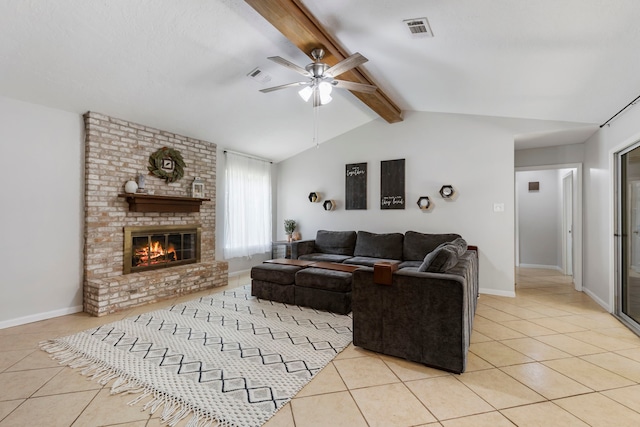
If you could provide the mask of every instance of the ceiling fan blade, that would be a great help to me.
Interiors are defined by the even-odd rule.
[[[373,93],[377,90],[376,86],[347,81],[343,80],[333,80],[332,84],[338,88],[368,93]]]
[[[293,82],[295,83],[291,83],[272,87],[259,90],[261,91],[259,92],[266,93],[291,87],[296,87],[305,86],[311,84],[311,82]]]
[[[334,77],[339,75],[368,61],[368,59],[363,56],[359,53],[355,53],[331,67],[325,71],[324,76]]]
[[[308,71],[301,67],[281,57],[277,56],[272,56],[274,57],[270,57],[266,58],[268,59],[279,64],[292,70],[302,75],[307,76],[311,76],[311,75]]]

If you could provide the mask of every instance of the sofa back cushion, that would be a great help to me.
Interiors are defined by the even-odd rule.
[[[335,231],[319,230],[316,235],[315,244],[316,250],[321,253],[353,256],[356,243],[356,231]]]
[[[404,236],[403,253],[404,260],[423,261],[426,255],[434,250],[443,243],[454,241],[456,239],[461,237],[460,235],[452,233],[446,234],[428,234],[411,231],[407,231]]]
[[[364,231],[358,231],[354,255],[357,256],[379,258],[386,259],[401,260],[403,253],[403,245],[404,235],[400,233],[377,234]]]

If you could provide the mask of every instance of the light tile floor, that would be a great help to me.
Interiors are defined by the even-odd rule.
[[[640,426],[640,339],[585,295],[575,291],[569,279],[554,271],[522,269],[517,274],[517,298],[482,295],[477,308],[467,373],[456,375],[349,346],[294,398],[267,423],[265,427],[360,426],[403,427],[416,426],[473,427],[532,426]],[[76,332],[137,313],[151,310],[197,296],[191,295],[101,318],[77,314],[0,330],[0,426],[123,426],[144,427],[161,426],[159,419],[126,404],[132,396],[110,396],[108,387],[95,384],[68,368],[59,366],[36,347],[39,341]],[[248,275],[230,279],[230,287],[248,283]]]

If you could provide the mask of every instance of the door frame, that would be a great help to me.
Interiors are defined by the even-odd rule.
[[[622,197],[620,193],[628,189],[622,187],[622,174],[621,170],[622,156],[635,149],[640,147],[640,140],[636,139],[633,143],[627,144],[622,148],[612,150],[613,154],[611,159],[613,164],[611,170],[613,174],[613,197],[612,201],[613,217],[613,233],[611,233],[611,241],[613,249],[612,254],[611,272],[613,275],[613,285],[611,291],[611,313],[634,332],[640,335],[636,321],[623,312],[621,292],[622,292],[622,275],[625,273],[621,267],[622,241],[620,238],[623,232],[622,211],[621,207],[622,203]]]
[[[574,226],[573,221],[573,207],[574,203],[573,194],[574,190],[573,185],[574,178],[573,173],[573,169],[570,172],[561,177],[562,187],[562,256],[562,268],[565,275],[573,275],[574,250],[573,247],[573,230]],[[567,199],[567,187],[569,188],[569,192],[571,197],[569,201]],[[571,219],[570,223],[570,227],[567,227],[569,215]],[[568,238],[570,234],[570,240]]]
[[[573,279],[575,290],[581,292],[583,289],[583,163],[568,163],[566,164],[542,165],[522,167],[515,167],[514,178],[515,181],[515,172],[528,171],[550,170],[569,169],[569,168],[576,169],[575,178],[575,184],[573,194],[573,204],[574,208],[573,215],[573,225],[574,231],[573,236],[574,264]],[[519,237],[518,222],[517,195],[514,195],[516,207],[514,210],[515,220],[515,241],[514,241],[516,257],[516,261],[519,265]]]

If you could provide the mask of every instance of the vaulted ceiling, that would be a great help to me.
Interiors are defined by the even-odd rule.
[[[280,161],[312,146],[313,109],[291,89],[263,94],[260,89],[299,80],[299,75],[266,59],[278,55],[302,66],[310,62],[298,29],[282,32],[264,18],[291,25],[291,5],[308,12],[312,20],[337,47],[328,61],[359,52],[370,60],[346,79],[368,78],[381,89],[366,104],[348,91],[334,91],[332,103],[320,109],[320,141],[324,141],[385,115],[375,111],[375,102],[389,103],[388,109],[458,113],[555,121],[542,132],[519,136],[520,147],[579,142],[640,93],[640,25],[640,2],[633,0],[349,0],[66,0],[62,3],[45,0],[3,0],[0,4],[0,95],[78,113],[96,111],[214,142],[224,147]],[[402,20],[427,17],[435,37],[413,39]],[[263,84],[246,76],[257,67],[271,79]],[[266,16],[258,4],[284,8],[283,15]]]

